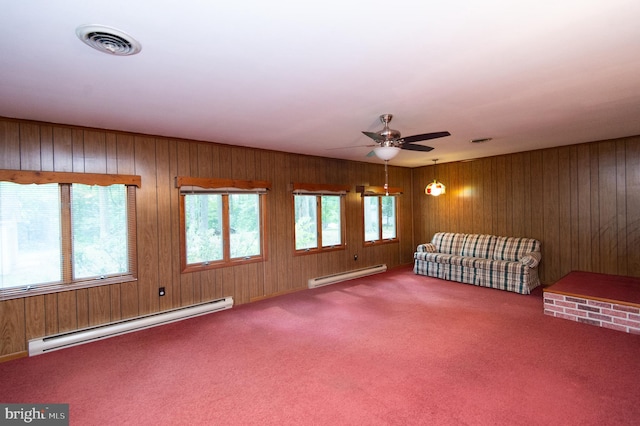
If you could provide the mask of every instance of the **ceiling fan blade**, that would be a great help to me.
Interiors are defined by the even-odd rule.
[[[375,156],[375,152],[373,150],[371,151],[368,153],[367,153],[366,157],[371,157]]]
[[[415,135],[401,138],[405,144],[408,144],[420,141],[450,136],[450,134],[447,130],[443,132],[437,132]]]
[[[376,144],[368,144],[366,145],[347,146],[339,147],[325,148],[325,150],[337,150],[350,149],[364,147],[376,147],[380,145]]]
[[[385,139],[385,137],[378,134],[378,133],[362,131],[363,134],[371,138],[376,141],[384,141]]]
[[[433,150],[434,148],[429,146],[408,144],[405,143],[400,146],[401,149],[409,150],[414,151],[418,151],[427,152]]]

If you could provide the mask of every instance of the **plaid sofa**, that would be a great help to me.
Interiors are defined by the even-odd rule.
[[[530,294],[530,290],[540,285],[537,269],[541,259],[541,245],[539,241],[530,238],[505,237],[489,235],[439,232],[435,234],[430,243],[419,245],[414,255],[414,272],[418,274],[475,285],[505,290],[523,294]]]

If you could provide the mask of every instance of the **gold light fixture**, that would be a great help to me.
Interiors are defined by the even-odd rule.
[[[435,177],[433,181],[426,186],[425,190],[425,194],[434,196],[438,196],[445,193],[446,189],[445,185],[440,182],[438,182]],[[438,159],[433,159],[434,163],[434,170],[437,165],[437,163]]]

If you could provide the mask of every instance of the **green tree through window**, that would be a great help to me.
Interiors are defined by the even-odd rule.
[[[263,211],[264,203],[262,199],[265,195],[256,192],[238,193],[215,193],[199,192],[191,193],[182,193],[183,212],[184,216],[183,271],[197,270],[195,268],[224,266],[240,260],[259,260],[263,258],[263,223],[264,215]]]
[[[222,229],[222,195],[218,194],[199,194],[185,196],[185,212],[187,259],[188,264],[200,263],[212,261],[218,261],[223,259]]]
[[[72,186],[72,203],[71,207],[74,265],[74,278],[79,279],[125,273],[128,267],[126,189],[123,185],[116,185],[105,187],[76,184]]]
[[[343,197],[339,195],[310,195],[294,194],[295,238],[295,250],[301,252],[310,252],[316,250],[344,248],[343,204]]]
[[[395,196],[379,196],[365,195],[363,199],[364,233],[364,239],[365,243],[373,243],[377,241],[393,241],[397,239],[397,209]]]
[[[259,195],[255,194],[230,194],[229,199],[230,235],[230,258],[244,258],[261,255],[260,209]]]
[[[15,297],[16,288],[35,289],[37,294],[96,285],[133,280],[135,271],[135,249],[135,220],[129,213],[135,210],[135,198],[133,188],[123,184],[97,185],[58,183],[27,184],[2,181],[0,187],[0,290],[11,297]]]

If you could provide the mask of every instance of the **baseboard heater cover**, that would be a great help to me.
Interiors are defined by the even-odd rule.
[[[387,269],[386,263],[369,267],[350,271],[329,275],[308,280],[308,288],[314,288],[336,283],[369,275],[385,272]]]
[[[203,315],[223,310],[230,309],[233,305],[233,297],[227,297],[221,299],[151,315],[111,323],[103,325],[42,338],[30,340],[28,346],[29,356],[33,356],[112,337],[145,329]]]

